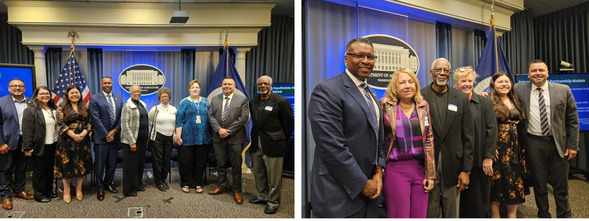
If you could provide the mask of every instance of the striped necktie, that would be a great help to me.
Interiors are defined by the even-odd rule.
[[[550,134],[550,129],[548,121],[547,111],[546,108],[545,99],[543,95],[543,89],[541,88],[537,88],[539,95],[538,100],[539,108],[541,123],[542,136],[549,136]]]
[[[370,92],[367,84],[365,83],[361,83],[360,85],[364,90],[363,94],[364,94],[366,101],[371,110],[371,114],[369,114],[369,120],[373,122],[377,126],[376,109],[372,101],[373,101],[372,97],[370,94]]]
[[[110,118],[110,127],[112,128],[114,126],[115,120],[115,115],[113,106],[112,99],[111,95],[107,95],[108,110]]]
[[[223,128],[227,125],[225,125],[225,121],[226,121],[229,110],[229,101],[230,101],[229,97],[226,96],[225,98],[225,102],[223,111],[222,116],[222,126]]]

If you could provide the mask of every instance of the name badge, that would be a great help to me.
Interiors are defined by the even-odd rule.
[[[453,104],[448,104],[448,110],[452,111],[457,112],[457,106]]]
[[[201,123],[201,119],[199,115],[197,115],[196,118],[196,123],[199,124]]]
[[[265,109],[267,111],[272,111],[273,109],[273,107],[271,106],[266,106]]]
[[[424,126],[427,126],[425,127],[429,126],[429,121],[427,116],[426,115],[424,119],[425,123],[424,121]]]

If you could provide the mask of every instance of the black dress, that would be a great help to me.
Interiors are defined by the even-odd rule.
[[[492,177],[490,200],[508,205],[515,205],[525,202],[525,185],[524,183],[526,170],[525,161],[525,151],[518,141],[518,129],[520,118],[520,114],[518,110],[514,108],[509,112],[510,119],[505,122],[498,119],[498,136],[497,143],[498,159],[493,165],[494,173]]]
[[[90,149],[89,135],[91,128],[90,116],[85,117],[72,110],[64,114],[70,117],[64,117],[64,121],[60,123],[59,134],[56,151],[54,170],[55,178],[73,178],[82,177],[89,173],[93,167],[92,164],[91,147]],[[67,131],[71,130],[76,134],[81,133],[84,129],[88,131],[88,133],[81,142],[77,143],[74,139],[67,135]]]

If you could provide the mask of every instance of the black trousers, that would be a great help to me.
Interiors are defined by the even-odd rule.
[[[554,139],[545,139],[527,134],[526,137],[527,144],[526,157],[529,174],[532,176],[534,192],[539,218],[551,218],[549,208],[547,184],[549,183],[553,187],[556,206],[557,218],[571,218],[571,211],[569,203],[568,184],[569,162],[567,158],[561,158],[556,147]]]
[[[94,144],[94,148],[95,158],[94,165],[96,181],[96,186],[99,192],[100,191],[104,190],[104,185],[113,185],[113,180],[116,170],[117,160],[117,156],[118,150],[120,143],[111,142],[107,144]]]
[[[178,153],[179,163],[179,171],[181,180],[180,185],[183,186],[195,187],[198,186],[204,186],[203,177],[206,165],[206,160],[209,152],[210,144],[206,144],[204,145],[181,146]]]
[[[482,167],[474,167],[471,169],[469,189],[465,190],[460,193],[460,218],[490,218],[490,198],[491,180],[491,176],[486,176],[483,171]]]
[[[145,139],[143,139],[143,142],[137,142],[136,145],[137,148],[135,152],[130,150],[130,145],[126,144],[122,144],[123,158],[123,195],[128,196],[132,194],[136,194],[139,188],[143,186],[142,180],[145,166],[146,144]]]
[[[231,187],[233,192],[237,193],[241,193],[241,168],[242,160],[241,153],[243,144],[231,144],[223,139],[219,142],[213,142],[213,147],[214,149],[216,162],[218,170],[218,188],[225,189],[229,187],[227,178],[228,162],[230,162],[232,167],[232,183]]]
[[[46,145],[44,147],[43,155],[37,157],[34,152],[32,157],[33,163],[33,171],[32,180],[35,198],[38,199],[49,198],[52,191],[54,176],[54,167],[55,155],[56,143],[52,144]]]
[[[153,148],[151,151],[153,159],[153,164],[154,180],[156,185],[165,183],[165,179],[167,178],[170,171],[170,166],[171,156],[173,145],[173,136],[166,136],[158,132],[154,143]]]
[[[16,194],[24,191],[25,187],[26,165],[27,159],[22,150],[21,141],[19,140],[17,148],[14,150],[9,150],[7,154],[1,155],[0,153],[0,194],[2,199],[12,197],[12,191]],[[14,188],[11,192],[11,184],[13,172],[14,172]]]

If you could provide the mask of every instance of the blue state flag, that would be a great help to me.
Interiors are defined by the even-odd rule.
[[[497,72],[502,71],[506,72],[510,77],[512,82],[514,83],[514,79],[509,65],[501,48],[501,46],[497,39],[496,31],[495,30],[494,20],[492,17],[491,22],[491,27],[489,32],[487,35],[487,41],[486,43],[477,67],[475,72],[480,76],[475,80],[479,82],[473,90],[475,93],[479,94],[484,91],[488,91],[488,88],[490,84],[492,75]]]
[[[222,82],[225,77],[231,77],[235,80],[236,84],[236,89],[234,93],[241,94],[247,97],[249,101],[250,98],[233,62],[229,57],[229,48],[226,39],[223,53],[210,83],[207,89],[207,97],[210,101],[214,96],[221,94],[222,92]],[[246,134],[248,141],[245,142],[243,149],[244,152],[248,150],[251,143],[250,138],[252,123],[250,118],[245,126],[246,126]],[[245,162],[247,166],[251,168],[252,164],[251,157],[246,154]]]

